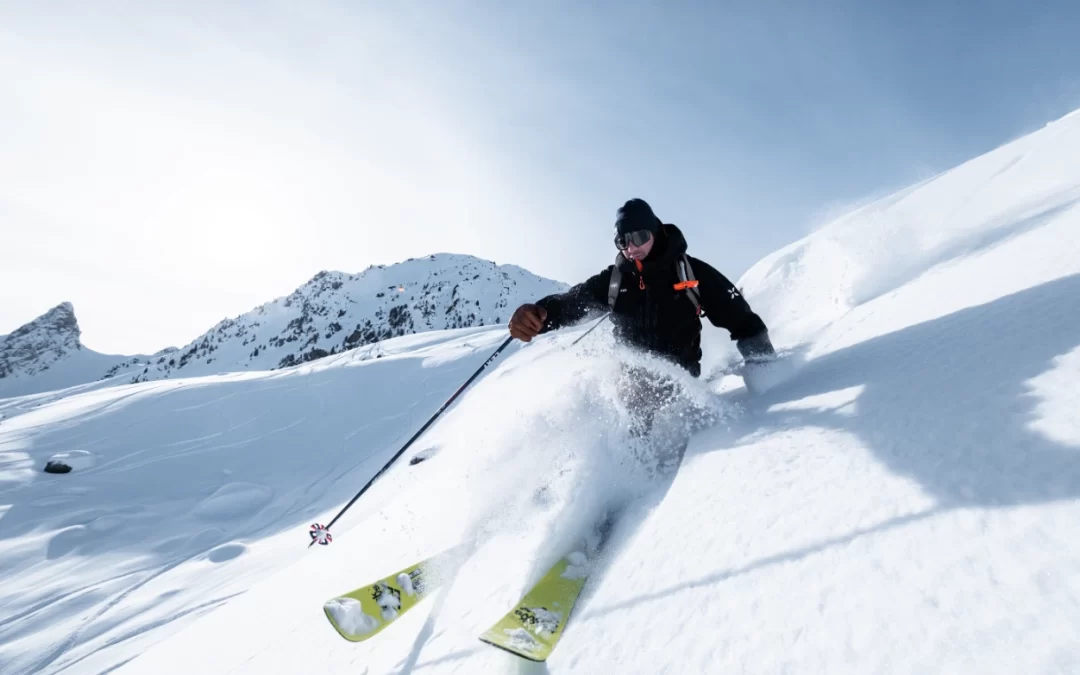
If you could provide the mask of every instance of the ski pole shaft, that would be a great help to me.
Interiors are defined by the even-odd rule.
[[[577,338],[571,345],[572,346],[576,345],[580,341],[594,330],[603,322],[610,317],[611,313],[608,312],[599,320],[587,331],[582,335]]]
[[[489,357],[450,397],[436,412],[395,454],[334,517],[324,529],[328,530],[370,487],[435,421],[453,402],[512,341],[514,337],[508,337]],[[314,538],[309,547],[315,543]]]

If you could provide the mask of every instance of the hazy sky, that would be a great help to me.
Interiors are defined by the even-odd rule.
[[[147,353],[188,342],[218,321],[290,292],[323,268],[350,272],[436,252],[468,253],[573,283],[611,262],[614,209],[631,196],[648,199],[663,220],[681,225],[695,253],[734,279],[763,255],[798,238],[854,202],[891,191],[960,163],[1080,107],[1080,3],[998,2],[554,2],[198,2],[7,2],[0,7],[0,333],[6,333],[62,301],[73,301],[87,347],[110,353]]]

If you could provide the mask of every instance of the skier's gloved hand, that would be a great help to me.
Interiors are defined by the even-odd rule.
[[[747,363],[773,360],[775,356],[775,351],[766,329],[757,334],[748,338],[741,339],[737,341],[736,345],[739,351]]]
[[[508,326],[511,336],[525,342],[530,342],[532,338],[539,334],[543,328],[548,313],[542,306],[526,303],[517,308],[509,321]]]

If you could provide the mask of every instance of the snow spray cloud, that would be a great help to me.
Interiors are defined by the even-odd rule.
[[[675,365],[615,345],[611,336],[598,333],[570,349],[573,334],[546,337],[515,353],[475,387],[437,428],[441,459],[448,460],[434,489],[446,492],[439,502],[461,510],[469,537],[491,532],[518,533],[551,549],[586,532],[605,509],[646,493],[672,472],[692,431],[719,418],[723,412],[706,386]],[[639,436],[640,414],[633,409],[633,388],[658,382],[668,383],[648,436]]]

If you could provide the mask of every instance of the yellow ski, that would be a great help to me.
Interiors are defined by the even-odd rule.
[[[481,641],[529,660],[543,662],[549,657],[559,641],[573,609],[600,554],[606,547],[614,527],[623,512],[624,506],[609,507],[598,523],[592,536],[587,536],[580,542],[579,547],[556,562],[538,582],[526,593],[515,607],[479,637]]]
[[[549,656],[561,637],[567,621],[588,576],[587,559],[583,552],[573,552],[558,561],[524,596],[516,607],[480,636],[480,640],[529,660],[541,662]]]
[[[331,624],[341,636],[350,641],[359,642],[370,638],[418,604],[447,578],[455,556],[464,548],[460,545],[449,549],[368,585],[341,596],[333,597],[324,604],[324,611]]]

